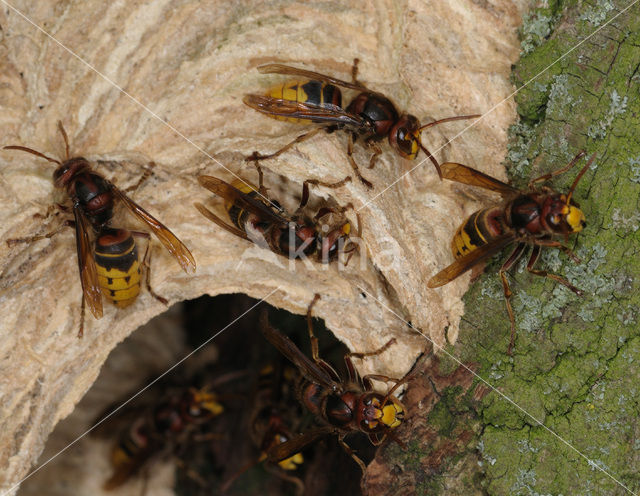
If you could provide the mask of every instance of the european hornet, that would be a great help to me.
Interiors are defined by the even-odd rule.
[[[283,443],[272,446],[267,452],[267,459],[276,462],[287,459],[321,436],[328,434],[336,434],[340,444],[364,472],[366,467],[363,461],[358,457],[344,440],[347,435],[358,432],[366,434],[374,445],[378,447],[388,436],[400,444],[393,432],[403,421],[406,409],[393,393],[415,375],[416,367],[399,380],[379,374],[360,376],[351,359],[380,355],[394,343],[396,339],[392,339],[379,349],[369,353],[349,353],[344,356],[347,373],[347,378],[341,378],[334,368],[319,357],[318,341],[313,332],[312,309],[320,297],[317,293],[307,309],[307,321],[312,353],[312,358],[308,357],[287,337],[270,325],[266,313],[261,314],[261,330],[267,340],[272,344],[298,368],[302,377],[297,386],[297,398],[316,419],[320,425]],[[396,383],[384,395],[373,390],[373,380]]]
[[[311,218],[304,213],[309,197],[309,185],[319,185],[330,187],[337,187],[343,184],[345,180],[335,183],[325,183],[315,180],[304,181],[301,200],[298,208],[291,216],[284,213],[278,203],[268,198],[261,169],[257,166],[259,174],[259,188],[243,180],[236,180],[231,184],[212,176],[199,176],[198,180],[201,185],[225,200],[225,206],[232,224],[224,221],[200,203],[193,204],[204,216],[219,226],[237,236],[291,259],[303,258],[315,255],[319,262],[328,263],[337,259],[342,253],[351,254],[356,250],[356,245],[348,239],[353,225],[347,220],[332,229],[322,224],[322,220],[333,214],[342,215],[348,209],[353,209],[351,204],[339,209],[323,207]],[[358,220],[357,235],[360,239],[360,220],[356,212]]]
[[[113,448],[111,458],[113,473],[103,485],[104,490],[112,490],[118,488],[139,472],[155,458],[168,452],[174,452],[188,441],[197,428],[223,412],[224,408],[218,401],[217,395],[204,388],[200,389],[191,387],[181,392],[177,390],[170,393],[156,405],[141,411],[122,434]]]
[[[275,118],[301,124],[319,124],[317,128],[299,136],[293,141],[274,153],[263,156],[255,152],[246,160],[262,160],[278,156],[296,144],[310,138],[323,129],[329,132],[342,129],[349,132],[347,155],[353,171],[367,188],[372,188],[372,183],[363,177],[353,157],[353,144],[361,137],[366,145],[374,150],[368,167],[372,169],[382,150],[377,143],[387,138],[391,148],[403,158],[414,160],[421,148],[433,164],[441,178],[440,164],[422,143],[420,136],[423,130],[442,123],[479,117],[479,115],[467,115],[444,118],[424,125],[413,115],[399,112],[388,97],[369,89],[357,80],[358,59],[354,59],[352,71],[352,83],[319,73],[281,64],[266,64],[257,68],[262,74],[279,74],[295,76],[306,79],[289,81],[270,89],[266,95],[248,94],[243,99],[244,103],[254,109]],[[345,108],[343,107],[340,86],[360,93]]]
[[[221,492],[225,493],[236,479],[256,464],[267,461],[269,451],[274,447],[284,443],[293,438],[292,430],[298,425],[301,412],[295,401],[294,392],[298,377],[297,371],[293,367],[284,364],[282,359],[275,363],[267,365],[260,370],[256,388],[252,395],[252,405],[248,428],[251,440],[260,452],[256,459],[249,462],[242,467],[222,485]],[[296,486],[296,493],[301,496],[304,492],[304,484],[298,477],[289,474],[305,462],[301,452],[297,452],[276,463],[265,463],[264,468],[275,476]]]
[[[516,247],[501,267],[499,271],[511,326],[511,334],[508,352],[512,351],[515,335],[515,320],[510,302],[511,292],[506,273],[523,254],[527,246],[533,246],[526,269],[532,274],[547,277],[562,284],[578,295],[583,292],[560,276],[533,268],[543,247],[551,247],[560,249],[576,262],[581,262],[566,245],[569,235],[580,232],[587,224],[584,214],[572,197],[577,184],[596,158],[594,153],[576,177],[567,194],[557,192],[548,186],[536,187],[536,183],[548,180],[571,169],[586,153],[581,150],[568,165],[556,171],[541,176],[530,181],[526,190],[519,190],[486,174],[461,164],[453,163],[442,163],[443,178],[497,192],[503,197],[503,202],[482,209],[472,214],[458,229],[452,240],[451,247],[456,261],[428,280],[428,287],[436,288],[444,285],[502,250],[505,246],[516,243]],[[565,244],[552,239],[562,235]]]
[[[186,273],[195,272],[196,262],[187,247],[165,226],[127,196],[124,192],[91,168],[90,162],[82,157],[71,157],[67,134],[59,120],[58,128],[64,140],[67,158],[62,162],[30,148],[12,145],[3,148],[28,152],[58,165],[53,174],[54,187],[65,190],[72,204],[74,220],[68,220],[56,231],[43,235],[7,240],[9,246],[23,242],[29,243],[41,239],[50,238],[67,226],[75,226],[78,265],[83,292],[79,338],[83,335],[85,303],[97,320],[103,316],[102,295],[119,307],[126,307],[134,302],[140,291],[141,265],[147,266],[147,287],[155,298],[166,304],[167,300],[157,295],[150,287],[150,255],[148,242],[144,256],[140,264],[134,236],[150,239],[149,233],[110,227],[116,201],[122,202],[132,214],[144,223],[176,259]],[[68,206],[57,204],[60,210],[68,212]],[[93,232],[95,240],[92,247],[89,232]],[[143,176],[135,188],[147,177]]]

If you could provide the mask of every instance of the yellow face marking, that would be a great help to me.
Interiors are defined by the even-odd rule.
[[[416,157],[418,153],[419,149],[419,132],[412,134],[411,153],[406,157],[410,160],[414,160]]]
[[[381,404],[380,400],[377,398],[372,398],[371,403],[375,408],[375,414],[374,419],[379,419],[383,416],[383,412],[381,408],[380,409]]]
[[[402,408],[398,405],[394,403],[389,403],[382,408],[383,414],[381,419],[382,423],[389,427],[394,428],[400,425],[401,421],[397,414],[403,412]]]
[[[342,233],[345,235],[349,235],[351,230],[351,226],[350,223],[346,222],[342,227]]]
[[[572,230],[572,232],[579,232],[583,229],[583,225],[586,223],[586,219],[584,213],[578,208],[574,206],[569,206],[567,216],[566,214],[566,219]]]

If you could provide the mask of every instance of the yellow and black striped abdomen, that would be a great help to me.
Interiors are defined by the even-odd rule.
[[[108,491],[115,489],[125,483],[154,453],[156,446],[151,444],[150,434],[147,423],[144,418],[138,418],[120,438],[117,443],[113,448],[111,454],[111,462],[113,473],[104,484],[103,488]]]
[[[136,245],[132,235],[129,231],[122,229],[103,228],[96,241],[95,261],[98,274],[99,284],[105,297],[110,300],[118,307],[125,307],[133,303],[139,294],[141,272]]]
[[[141,429],[142,425],[139,419],[131,428],[130,430],[123,434],[119,441],[113,448],[111,456],[111,461],[114,468],[119,468],[131,462],[146,446],[148,441],[144,435],[139,435],[141,434],[135,431]]]
[[[233,224],[243,231],[247,212],[243,209],[239,207],[232,201],[225,201],[225,207]],[[247,181],[236,179],[230,184],[235,188],[241,192],[253,198],[258,198],[258,188]]]
[[[464,256],[498,236],[504,233],[507,228],[504,219],[504,207],[490,207],[478,211],[471,215],[457,230],[452,240],[451,246],[454,257],[458,259]]]
[[[312,80],[308,81],[289,81],[270,89],[267,95],[273,98],[281,99],[298,103],[304,103],[318,107],[325,108],[331,106],[341,107],[342,103],[340,89],[333,85],[319,81]],[[279,116],[271,115],[271,117],[281,120],[297,123],[310,123],[313,121],[306,119],[290,118]]]

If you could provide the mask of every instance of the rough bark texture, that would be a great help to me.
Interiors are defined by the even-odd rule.
[[[580,452],[586,459],[495,392],[488,394],[478,410],[480,426],[471,418],[461,424],[478,429],[478,435],[449,458],[439,472],[428,474],[424,463],[434,453],[434,443],[427,439],[408,452],[382,450],[371,469],[387,475],[387,494],[480,494],[505,495],[578,494],[634,494],[638,492],[638,364],[640,359],[637,333],[639,312],[638,271],[640,172],[640,151],[637,135],[640,113],[640,7],[636,5],[535,79],[531,80],[632,2],[549,1],[526,14],[522,32],[522,57],[514,69],[513,81],[520,90],[516,98],[521,121],[511,128],[507,170],[515,184],[524,187],[529,179],[564,166],[582,148],[598,157],[577,188],[575,197],[587,215],[587,229],[569,244],[583,261],[576,265],[563,255],[548,249],[537,267],[561,274],[586,292],[581,299],[562,286],[527,273],[522,262],[510,277],[518,330],[513,357],[506,355],[510,331],[497,270],[510,251],[497,256],[467,294],[460,336],[451,352],[465,361],[479,362],[478,374]],[[467,410],[463,401],[444,418],[431,413],[427,419],[439,425],[456,425]],[[569,188],[578,170],[557,178],[552,184],[559,190]],[[450,433],[440,429],[441,442],[456,440]]]
[[[638,278],[640,155],[637,132],[640,121],[640,6],[634,6],[526,87],[516,96],[521,123],[511,128],[508,170],[516,184],[524,185],[528,179],[563,166],[582,148],[599,157],[578,186],[575,197],[587,215],[587,228],[571,244],[583,263],[575,264],[562,254],[548,250],[538,267],[563,275],[586,292],[581,299],[561,286],[527,274],[522,268],[513,273],[514,306],[518,329],[514,357],[505,356],[510,328],[504,312],[487,313],[487,307],[502,307],[502,292],[494,263],[468,293],[461,335],[456,346],[466,358],[482,362],[482,376],[587,457],[588,461],[496,394],[488,395],[481,410],[484,427],[478,446],[482,456],[483,488],[490,494],[628,494],[640,491],[638,476],[638,387],[640,350],[637,330],[640,298]],[[553,2],[527,15],[524,26],[523,56],[514,71],[514,82],[518,88],[628,5],[623,1]],[[567,188],[575,178],[576,170],[553,181],[557,188]],[[611,478],[595,467],[606,469]]]
[[[340,206],[352,202],[360,211],[364,229],[362,253],[342,272],[315,264],[287,264],[213,226],[190,206],[194,200],[216,203],[194,180],[199,172],[231,178],[206,152],[232,170],[252,179],[252,171],[242,169],[242,157],[254,150],[273,151],[300,133],[302,128],[262,117],[241,104],[243,93],[261,91],[282,78],[261,76],[253,67],[271,61],[290,62],[348,79],[352,58],[361,58],[361,80],[424,119],[487,111],[510,94],[509,71],[518,54],[516,31],[525,1],[378,2],[239,2],[235,1],[75,2],[50,0],[14,3],[18,10],[138,101],[138,104],[6,5],[0,15],[0,102],[1,144],[24,144],[56,157],[64,157],[55,122],[60,118],[69,132],[73,152],[96,161],[96,169],[122,187],[134,184],[150,160],[157,162],[152,176],[132,197],[169,226],[193,251],[199,266],[195,277],[187,276],[155,241],[151,284],[172,302],[202,295],[242,292],[297,313],[303,312],[315,291],[324,295],[315,312],[353,350],[373,349],[395,335],[399,342],[386,356],[366,364],[378,372],[400,377],[424,346],[424,341],[379,304],[375,298],[438,342],[445,343],[444,328],[449,325],[449,339],[454,342],[463,306],[460,299],[468,280],[464,277],[440,291],[427,290],[425,280],[450,260],[448,240],[460,219],[479,205],[477,197],[441,182],[428,162],[368,203],[411,166],[386,149],[374,170],[363,172],[376,186],[371,192],[355,181],[332,194]],[[133,307],[120,311],[106,304],[104,317],[98,322],[88,315],[83,341],[76,338],[81,297],[72,230],[28,246],[5,247],[4,240],[55,230],[63,216],[40,217],[54,201],[50,164],[24,153],[4,151],[0,155],[0,221],[3,245],[0,251],[0,489],[8,490],[27,473],[56,422],[68,415],[96,377],[109,352],[122,339],[165,308],[144,291]],[[316,137],[264,166],[291,179],[286,190],[297,190],[304,179],[340,180],[350,172],[344,134]],[[506,128],[514,120],[514,105],[507,101],[449,146],[438,152],[437,157],[466,163],[503,177],[498,159],[505,155]],[[429,130],[423,141],[434,152],[468,124],[456,123]],[[359,148],[355,159],[364,164],[370,155]],[[277,192],[278,176],[269,173],[266,180]],[[136,226],[131,217],[122,217],[120,226]]]

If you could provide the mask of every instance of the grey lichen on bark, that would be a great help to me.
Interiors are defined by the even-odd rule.
[[[373,3],[239,2],[73,2],[49,0],[13,4],[25,17],[52,35],[54,41],[6,4],[1,8],[0,144],[23,144],[57,157],[64,157],[55,122],[62,120],[70,136],[72,151],[94,161],[97,170],[123,188],[135,183],[149,160],[156,163],[153,174],[132,197],[165,223],[192,249],[199,266],[195,278],[182,273],[172,257],[153,242],[152,285],[172,303],[205,294],[243,292],[301,314],[316,291],[324,295],[315,312],[353,350],[373,350],[394,335],[399,341],[387,355],[363,364],[364,369],[400,377],[427,343],[387,310],[386,306],[440,344],[445,342],[443,329],[449,325],[449,338],[454,342],[463,305],[459,302],[468,282],[464,278],[437,292],[427,289],[424,281],[449,260],[448,239],[458,220],[478,206],[478,200],[440,182],[428,162],[373,199],[412,165],[385,151],[375,169],[364,172],[376,187],[371,193],[355,181],[332,194],[338,204],[359,207],[365,230],[362,251],[344,271],[296,262],[292,271],[285,261],[270,258],[207,222],[190,206],[195,199],[216,205],[194,179],[200,173],[232,178],[219,164],[251,178],[241,159],[253,150],[272,152],[302,131],[256,114],[241,104],[242,94],[264,90],[279,78],[259,75],[253,67],[271,61],[288,62],[347,78],[353,58],[361,58],[361,80],[424,120],[484,111],[500,103],[510,92],[509,69],[517,55],[516,29],[525,2],[377,2]],[[111,349],[132,331],[166,308],[144,292],[133,306],[121,311],[107,305],[101,321],[88,316],[83,340],[76,339],[81,298],[72,230],[27,246],[6,247],[5,240],[55,230],[64,215],[42,216],[54,201],[50,164],[17,151],[0,153],[0,239],[0,389],[3,400],[0,412],[0,489],[8,490],[28,472],[55,424],[69,413],[91,384]],[[441,151],[447,140],[465,128],[463,124],[434,128],[423,138],[440,160],[458,160],[504,178],[497,157],[505,156],[506,128],[514,119],[514,105],[508,101]],[[265,166],[273,186],[281,173],[290,180],[289,191],[311,177],[336,182],[350,173],[344,135],[338,133],[313,139]],[[127,227],[137,225],[124,213],[117,220]],[[355,159],[364,164],[369,155],[359,148]]]
[[[483,363],[480,373],[531,415],[526,414],[495,394],[488,395],[480,411],[484,427],[479,440],[484,488],[489,494],[634,494],[640,489],[637,477],[638,468],[637,443],[638,392],[635,384],[640,360],[637,331],[638,306],[638,200],[640,193],[638,174],[639,147],[637,136],[640,114],[640,66],[639,9],[637,5],[606,24],[632,2],[565,2],[550,2],[525,16],[522,58],[514,68],[514,83],[521,89],[516,98],[521,121],[511,129],[507,169],[515,184],[524,186],[528,179],[564,166],[581,148],[598,158],[576,189],[575,198],[587,216],[587,229],[569,244],[582,261],[576,264],[555,250],[547,250],[537,267],[562,275],[586,292],[581,298],[551,281],[528,275],[522,264],[512,275],[517,333],[514,357],[505,356],[509,327],[505,312],[486,313],[487,306],[501,306],[502,290],[496,274],[499,261],[493,262],[467,296],[459,347],[464,357]],[[559,191],[570,187],[578,168],[552,181]],[[537,423],[537,419],[560,437],[556,437]],[[528,84],[523,85],[554,62],[558,61]]]
[[[640,112],[640,70],[639,5],[634,6],[606,24],[633,2],[605,1],[543,1],[525,15],[521,35],[522,55],[513,72],[520,121],[510,129],[507,171],[513,183],[524,188],[530,179],[565,166],[582,148],[597,158],[576,189],[574,197],[586,214],[588,227],[568,244],[582,260],[578,265],[556,250],[546,250],[536,267],[566,277],[586,293],[581,298],[557,283],[527,274],[523,261],[510,275],[517,329],[514,356],[507,356],[510,329],[497,270],[511,251],[496,256],[465,297],[465,309],[459,339],[450,352],[465,361],[478,363],[478,374],[519,406],[512,404],[496,391],[488,394],[466,425],[477,430],[477,436],[453,455],[438,473],[426,464],[434,449],[434,442],[416,442],[408,452],[384,450],[377,459],[388,473],[403,474],[399,477],[389,476],[389,495],[410,489],[419,494],[636,494],[638,490],[638,394],[637,383],[639,356],[637,322],[639,313],[638,270],[640,176],[638,135]],[[553,180],[551,185],[560,191],[569,189],[580,167]],[[450,409],[447,422],[454,424],[466,411],[464,401]],[[429,414],[428,420],[438,421],[437,415]],[[449,439],[450,433],[441,431],[442,438]]]

